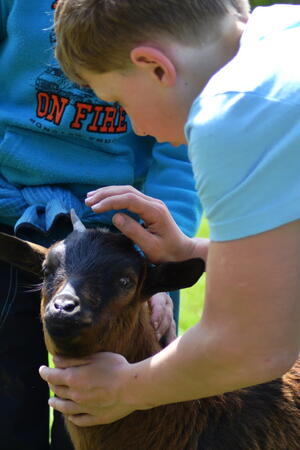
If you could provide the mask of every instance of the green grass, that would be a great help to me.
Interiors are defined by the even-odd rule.
[[[206,275],[204,274],[196,284],[190,288],[181,291],[180,309],[179,328],[179,334],[183,333],[188,329],[197,323],[201,317],[202,312],[203,308],[205,287],[205,283]],[[209,229],[208,224],[206,219],[204,218],[201,223],[197,236],[205,237],[209,237]]]

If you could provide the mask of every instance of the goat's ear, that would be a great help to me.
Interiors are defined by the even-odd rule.
[[[195,258],[180,262],[170,262],[164,263],[154,266],[149,266],[141,292],[142,298],[147,298],[159,292],[167,292],[189,287],[196,283],[205,270],[205,264],[203,260],[199,258]]]
[[[47,248],[41,246],[4,233],[0,233],[0,260],[9,263],[18,268],[35,274],[41,277],[42,273],[42,264],[45,258],[47,252]]]

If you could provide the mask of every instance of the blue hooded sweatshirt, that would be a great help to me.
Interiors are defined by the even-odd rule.
[[[86,193],[99,187],[110,185],[132,185],[149,195],[163,200],[169,208],[174,218],[185,234],[192,236],[196,231],[199,223],[201,208],[194,187],[194,180],[185,145],[174,148],[168,143],[159,144],[152,137],[139,137],[134,134],[128,117],[124,109],[104,102],[95,97],[91,90],[80,88],[65,77],[54,57],[53,48],[55,41],[52,25],[56,2],[52,0],[0,0],[0,166],[0,223],[14,226],[17,231],[27,224],[45,233],[50,231],[57,218],[69,214],[70,208],[74,208],[81,219],[88,227],[100,224],[111,224],[112,213],[96,214],[83,204]]]

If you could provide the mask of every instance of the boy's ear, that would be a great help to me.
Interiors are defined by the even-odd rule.
[[[131,60],[136,66],[144,70],[148,71],[151,76],[157,81],[165,86],[173,86],[176,82],[176,70],[174,65],[172,61],[161,51],[153,47],[149,46],[138,46],[133,48],[130,54]]]
[[[142,298],[147,298],[159,292],[167,292],[181,289],[189,287],[196,283],[205,270],[205,262],[200,258],[195,258],[180,262],[169,262],[160,264],[156,266],[149,266],[141,291]]]
[[[0,233],[0,260],[8,263],[18,268],[35,274],[42,277],[42,264],[45,258],[48,249],[39,245],[25,241],[21,239],[14,236],[3,233]]]

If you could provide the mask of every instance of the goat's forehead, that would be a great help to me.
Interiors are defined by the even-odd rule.
[[[73,232],[63,241],[54,246],[52,250],[57,257],[62,257],[67,269],[82,267],[86,265],[90,267],[100,265],[115,265],[120,269],[133,265],[133,268],[138,269],[143,263],[144,259],[136,249],[131,241],[123,235],[112,233],[106,230],[95,229],[97,230],[87,230],[84,232]]]

